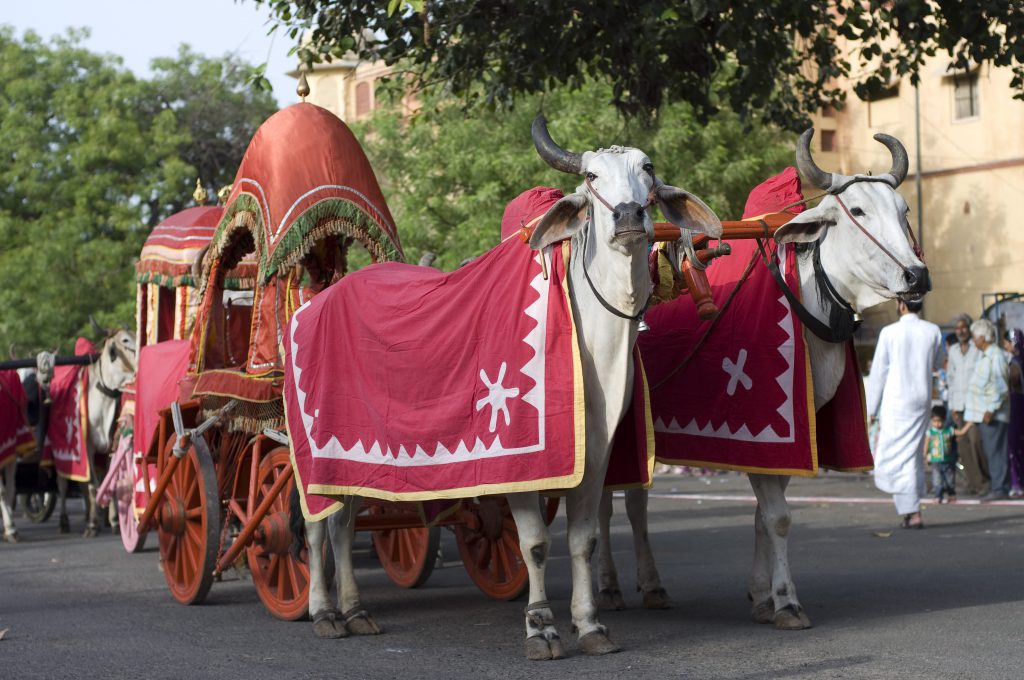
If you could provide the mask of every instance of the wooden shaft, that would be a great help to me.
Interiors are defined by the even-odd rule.
[[[723,233],[720,240],[747,239],[765,237],[765,229],[760,221],[743,220],[743,221],[722,221]],[[679,227],[667,222],[659,222],[654,224],[655,241],[673,241],[678,239],[681,233]],[[777,229],[791,220],[796,215],[788,213],[769,213],[762,218],[768,226],[768,236],[772,237]],[[708,240],[705,235],[695,233],[692,238],[695,246]]]
[[[713,300],[711,288],[705,272],[695,268],[689,260],[684,259],[681,264],[681,272],[689,293],[697,307],[698,315],[701,319],[708,320],[714,318],[719,311]]]
[[[280,494],[285,486],[293,478],[293,470],[290,465],[285,467],[257,508],[250,516],[248,520],[243,526],[239,534],[228,549],[219,560],[213,574],[219,574],[231,566],[240,553],[249,543],[253,535],[266,515],[270,507]],[[258,464],[254,459],[253,464]]]

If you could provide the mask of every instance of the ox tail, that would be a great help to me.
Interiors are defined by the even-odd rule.
[[[306,541],[305,532],[305,520],[301,506],[299,492],[297,485],[293,485],[289,500],[289,526],[292,536],[292,543],[290,549],[293,555],[297,560],[301,560],[301,553]]]

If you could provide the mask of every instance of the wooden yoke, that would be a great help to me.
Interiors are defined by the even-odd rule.
[[[795,216],[789,213],[770,213],[756,220],[722,221],[723,231],[720,241],[725,241],[737,239],[772,238],[777,229]],[[681,262],[681,271],[686,289],[697,307],[699,317],[706,320],[714,318],[719,310],[713,301],[711,288],[705,270],[696,268],[688,259]],[[705,234],[695,234],[693,238],[695,253],[702,264],[706,265],[716,257],[730,254],[728,243],[721,243],[717,248],[707,249],[710,240]],[[670,223],[660,222],[654,224],[654,242],[670,242],[679,239],[681,232],[680,228]]]

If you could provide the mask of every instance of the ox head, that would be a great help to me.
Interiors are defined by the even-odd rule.
[[[878,176],[862,175],[847,176],[822,170],[813,161],[809,147],[814,131],[811,127],[799,139],[796,156],[798,170],[808,181],[828,193],[817,206],[800,214],[776,232],[775,238],[778,243],[808,243],[823,239],[820,246],[823,268],[835,286],[858,311],[893,298],[918,299],[931,289],[928,270],[913,246],[911,228],[908,221],[909,206],[896,189],[906,178],[909,165],[906,150],[897,138],[878,133],[873,137],[888,149],[893,160],[890,171]]]
[[[575,153],[562,149],[549,136],[546,119],[539,114],[532,125],[532,136],[539,155],[550,165],[560,171],[583,176],[586,180],[575,192],[559,200],[539,222],[531,240],[531,246],[537,249],[572,236],[586,226],[588,210],[592,217],[593,239],[625,252],[634,244],[648,241],[653,235],[653,224],[648,208],[655,201],[669,221],[684,229],[705,233],[713,237],[720,237],[722,226],[714,212],[698,198],[685,190],[665,184],[655,176],[653,163],[643,151],[629,147],[614,146],[594,152]]]
[[[122,328],[109,333],[104,341],[101,349],[100,366],[105,384],[112,389],[119,389],[134,379],[137,368],[137,351],[135,334]]]
[[[568,238],[581,236],[580,250],[585,267],[603,274],[606,288],[622,286],[615,296],[634,314],[643,309],[649,291],[649,277],[645,285],[647,244],[653,237],[653,223],[648,208],[656,203],[669,221],[683,229],[702,232],[714,237],[721,236],[722,226],[714,212],[693,194],[666,184],[656,177],[651,159],[639,149],[616,146],[594,152],[575,153],[562,149],[550,137],[544,117],[539,115],[533,123],[532,136],[539,155],[556,170],[584,176],[584,183],[552,206],[538,223],[530,240],[531,247],[538,249]],[[631,270],[628,281],[616,272],[621,270],[624,259]]]

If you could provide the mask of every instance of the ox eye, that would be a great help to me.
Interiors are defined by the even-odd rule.
[[[860,217],[865,215],[864,211],[860,208],[859,207],[855,207],[851,209],[851,213],[855,216],[856,216]]]
[[[653,176],[654,172],[654,167],[652,163],[648,162],[642,166],[642,170],[649,174]]]
[[[585,176],[587,180],[591,181],[592,182],[596,180],[597,179],[597,175],[595,173],[591,172],[587,172]]]

